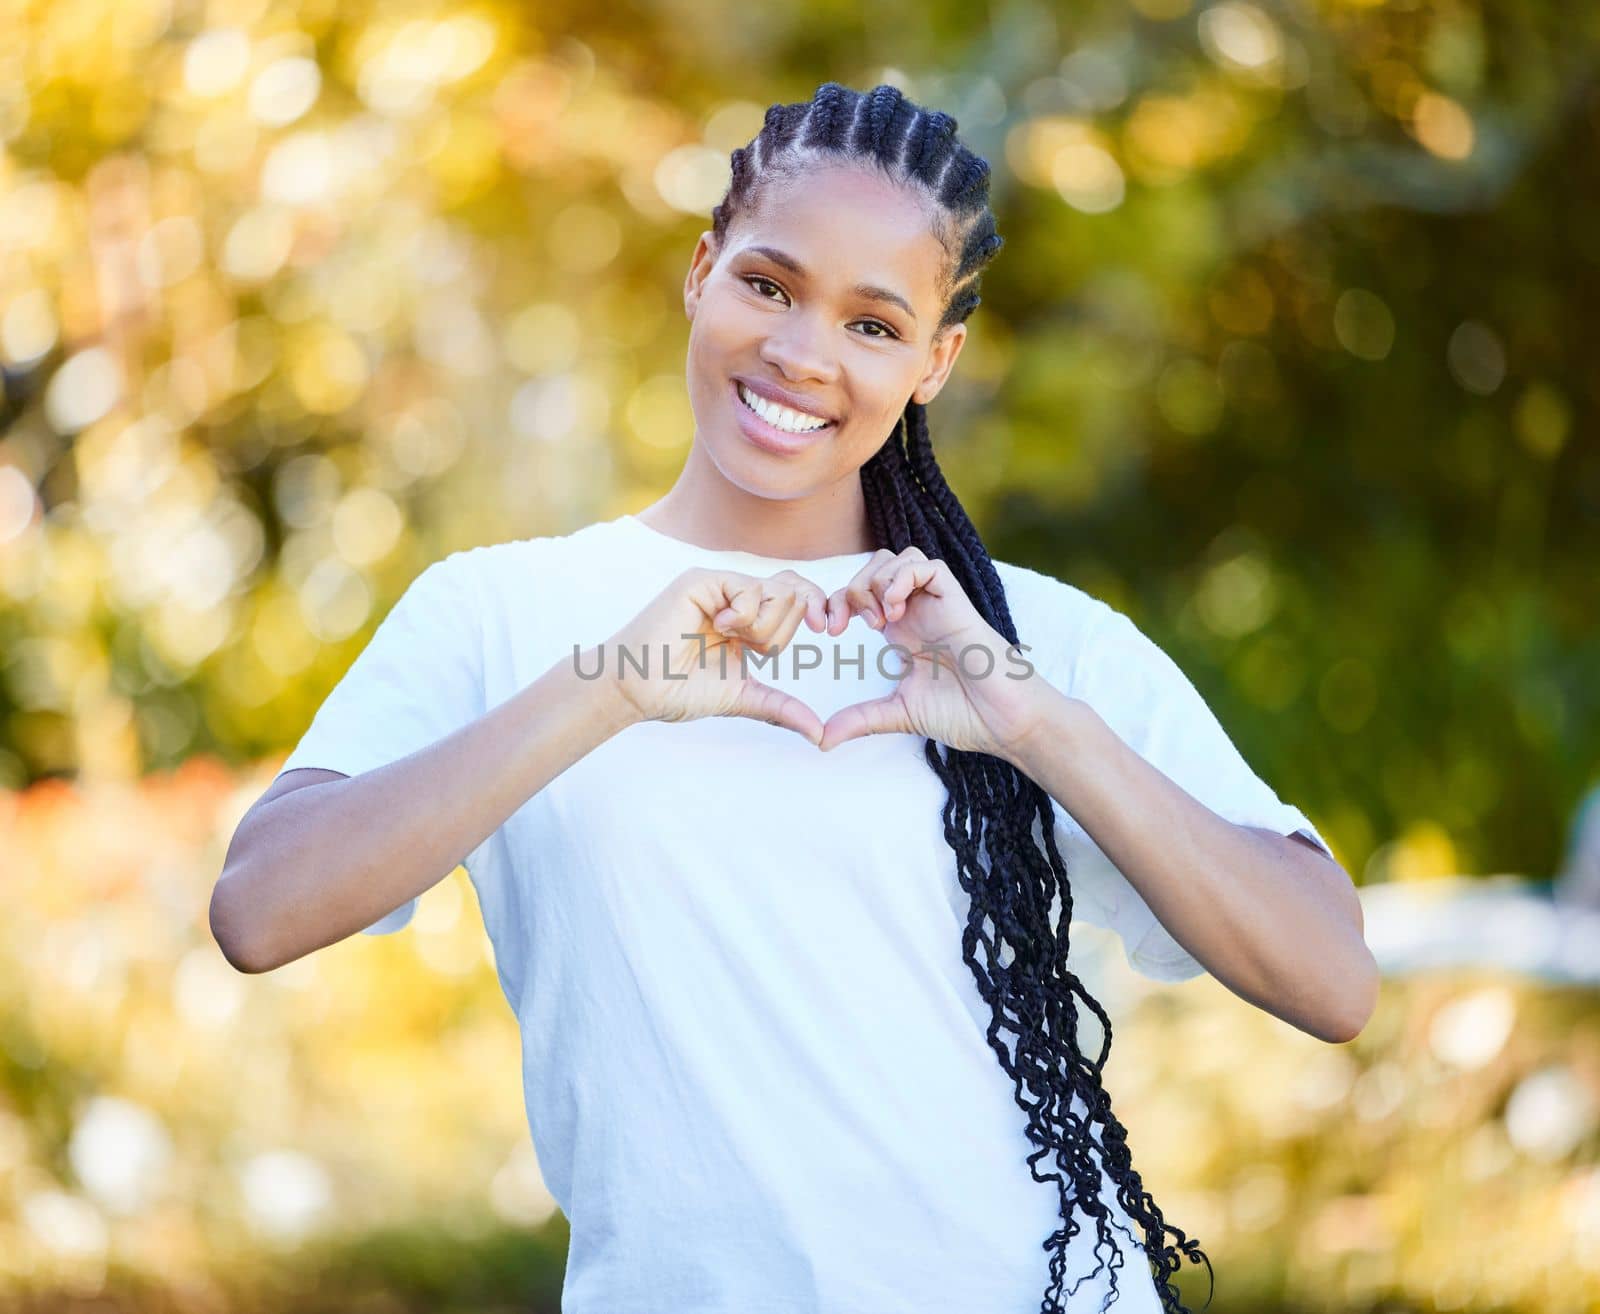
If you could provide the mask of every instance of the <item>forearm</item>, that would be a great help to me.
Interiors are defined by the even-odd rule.
[[[1356,1035],[1373,1009],[1378,985],[1377,965],[1363,939],[1359,898],[1346,872],[1328,858],[1278,834],[1234,824],[1214,813],[1123,742],[1087,703],[1042,688],[1033,730],[1009,754],[1013,763],[1062,805],[1132,884],[1165,928],[1214,976],[1241,997],[1316,1037],[1336,1043]]]
[[[402,759],[357,776],[299,789],[271,801],[242,823],[234,844],[240,855],[218,883],[223,922],[233,927],[238,957],[254,971],[266,971],[358,932],[440,881],[530,797],[637,717],[621,702],[609,681],[580,679],[569,656],[561,660],[517,694],[449,736]],[[585,657],[585,669],[594,669],[592,654]]]

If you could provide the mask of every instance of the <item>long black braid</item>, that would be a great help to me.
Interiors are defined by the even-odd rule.
[[[1052,801],[1040,786],[1009,763],[990,755],[956,750],[931,739],[925,742],[925,759],[948,789],[943,833],[956,854],[958,880],[971,899],[961,952],[993,1014],[986,1036],[1027,1115],[1027,1136],[1038,1148],[1026,1157],[1034,1180],[1057,1184],[1064,1223],[1041,1244],[1051,1255],[1041,1314],[1061,1314],[1066,1244],[1082,1229],[1077,1212],[1096,1220],[1095,1255],[1109,1255],[1111,1291],[1102,1309],[1115,1300],[1122,1256],[1109,1227],[1129,1235],[1104,1204],[1094,1150],[1117,1187],[1117,1202],[1145,1233],[1142,1245],[1167,1314],[1188,1314],[1171,1279],[1186,1258],[1212,1268],[1197,1243],[1167,1223],[1131,1163],[1125,1129],[1113,1112],[1101,1078],[1112,1040],[1109,1017],[1068,966],[1068,928],[1073,908],[1069,876],[1054,839]],[[964,321],[979,304],[979,275],[1002,245],[989,204],[989,164],[959,143],[953,116],[919,107],[888,84],[862,94],[828,81],[805,103],[772,105],[755,140],[731,153],[731,185],[711,214],[719,247],[734,217],[748,210],[760,185],[773,177],[796,177],[826,154],[879,168],[886,176],[921,189],[935,201],[930,222],[949,259],[941,290],[946,302],[936,334]],[[983,542],[935,462],[924,404],[909,401],[894,432],[860,470],[870,527],[879,544],[898,552],[911,545],[947,564],[986,621],[1010,642],[1019,642],[1002,584]],[[1077,999],[1097,1018],[1104,1037],[1097,1058],[1086,1058],[1077,1047]],[[1108,1266],[1106,1256],[1066,1294]],[[1059,895],[1060,911],[1053,927],[1050,913]],[[1056,1171],[1039,1171],[1049,1157]]]

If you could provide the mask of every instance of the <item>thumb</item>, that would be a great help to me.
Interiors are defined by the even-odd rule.
[[[742,686],[730,715],[746,717],[791,729],[815,746],[819,745],[823,735],[823,726],[815,712],[801,700],[754,679],[747,679]]]
[[[894,733],[914,733],[915,729],[909,722],[904,702],[895,693],[883,697],[851,705],[836,712],[823,727],[823,734],[818,746],[822,751],[827,751],[848,740],[875,734]]]

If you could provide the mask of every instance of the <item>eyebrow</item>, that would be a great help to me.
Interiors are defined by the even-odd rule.
[[[917,317],[909,302],[901,295],[889,289],[866,283],[858,283],[852,290],[853,294],[872,301],[892,304],[900,308],[916,323]],[[809,276],[802,264],[792,256],[777,248],[761,245],[755,245],[744,248],[746,252],[763,256],[798,277],[805,278]]]

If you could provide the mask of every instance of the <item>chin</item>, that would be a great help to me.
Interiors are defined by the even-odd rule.
[[[816,469],[804,470],[765,458],[761,452],[745,450],[728,458],[719,456],[715,459],[719,469],[728,481],[750,495],[776,501],[788,501],[808,494],[828,485],[830,478],[828,474],[819,479]],[[743,442],[736,435],[734,442]]]

